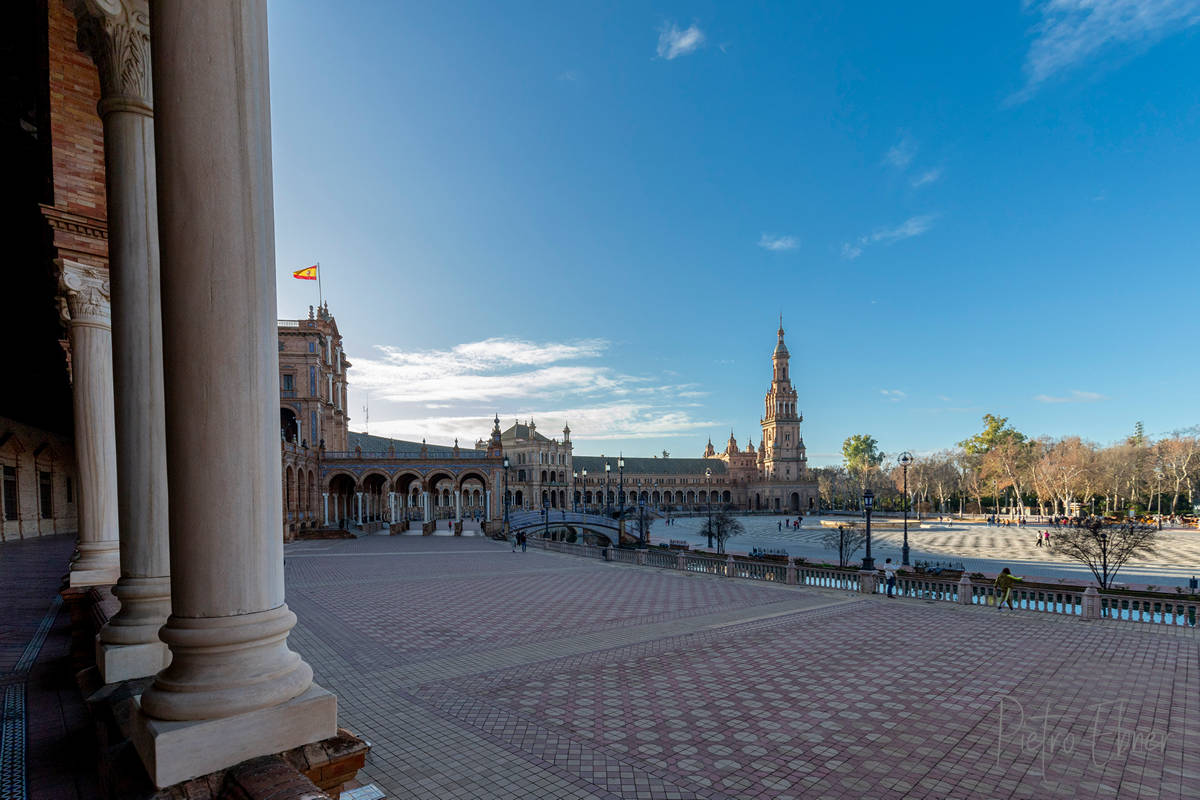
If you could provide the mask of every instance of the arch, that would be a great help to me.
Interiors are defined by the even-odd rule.
[[[431,472],[425,476],[424,486],[426,491],[432,492],[437,489],[440,483],[447,480],[452,486],[455,482],[453,474],[445,470],[438,469]]]
[[[465,485],[468,480],[477,480],[485,489],[490,486],[490,482],[485,473],[481,470],[469,469],[459,475],[458,484],[461,487]]]
[[[565,490],[558,490],[559,506],[561,508],[566,508],[566,494]]]
[[[755,495],[754,506],[755,510],[761,510],[762,506],[761,495],[757,493]]]
[[[299,428],[297,415],[295,411],[288,407],[282,407],[280,411],[280,426],[282,439],[287,442],[295,443],[299,434]]]
[[[723,492],[722,498],[723,502],[727,504],[731,502],[731,491],[727,490]]]
[[[692,490],[688,490],[686,494],[686,503],[690,505],[695,503],[695,492]]]
[[[339,528],[346,528],[355,515],[355,496],[358,485],[354,476],[344,472],[338,472],[328,477],[329,511],[329,516],[332,525]]]
[[[660,504],[661,500],[661,496],[660,491],[656,490],[651,493],[651,502],[656,506]]]
[[[284,509],[286,518],[290,522],[292,517],[294,494],[293,488],[294,480],[294,472],[292,467],[288,465],[285,471],[284,478]]]
[[[808,507],[811,511],[814,507],[814,498],[810,495],[808,498]]]
[[[526,478],[526,474],[524,469],[519,469],[517,477],[518,482],[525,482]]]
[[[682,490],[677,490],[675,493],[675,502],[678,504],[683,504],[684,500],[684,494]]]
[[[391,476],[391,483],[392,491],[402,495],[407,495],[412,491],[414,482],[417,485],[418,492],[421,479],[420,474],[414,471],[402,471]]]
[[[543,484],[548,482],[547,476],[547,472],[546,470],[542,470],[540,474],[541,474],[541,483],[544,483]]]
[[[708,502],[708,492],[703,490],[699,492],[698,498],[698,502],[703,504]]]
[[[386,474],[380,471],[371,470],[367,472],[361,479],[360,490],[363,494],[362,504],[363,508],[362,513],[363,522],[382,521],[384,508],[384,494],[388,481]]]
[[[773,502],[774,507],[774,510],[779,511],[780,509],[780,498],[776,497],[774,499],[773,497],[774,503]]]
[[[514,505],[518,508],[523,507],[524,499],[523,491],[519,489],[515,492],[514,499]]]
[[[800,511],[800,498],[798,492],[792,492],[790,496],[790,500],[789,507],[791,511]]]

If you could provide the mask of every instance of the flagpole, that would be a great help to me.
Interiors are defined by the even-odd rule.
[[[318,260],[316,273],[317,271],[319,294],[319,302],[318,307],[321,307],[323,304],[323,290],[321,278],[321,272],[320,263]]]

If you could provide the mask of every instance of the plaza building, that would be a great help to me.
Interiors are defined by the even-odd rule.
[[[738,510],[803,513],[817,510],[818,490],[815,478],[808,470],[796,388],[791,384],[788,353],[781,320],[772,360],[772,379],[764,400],[761,446],[756,449],[752,441],[741,450],[732,431],[724,449],[718,452],[710,440],[699,458],[599,456],[574,455],[569,425],[564,425],[562,441],[539,434],[533,421],[516,422],[501,433],[501,444],[508,459],[507,498],[512,508],[529,509],[545,508],[606,512],[643,504],[661,513],[703,511],[717,504]]]

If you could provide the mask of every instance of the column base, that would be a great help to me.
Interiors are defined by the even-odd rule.
[[[100,566],[92,568],[79,568],[80,561],[76,561],[72,565],[69,575],[69,586],[73,588],[112,585],[116,584],[120,577],[119,565],[105,566]]]
[[[162,641],[131,644],[117,644],[101,641],[102,634],[96,634],[96,664],[104,682],[108,684],[155,675],[171,662],[171,651]]]
[[[277,753],[335,736],[337,732],[337,703],[334,695],[314,683],[302,694],[280,705],[213,720],[174,722],[150,718],[141,711],[140,696],[134,698],[133,743],[153,783],[160,789],[213,772],[254,757]]]

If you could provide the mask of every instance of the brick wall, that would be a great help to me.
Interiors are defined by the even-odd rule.
[[[0,417],[0,468],[8,466],[16,469],[17,487],[16,520],[7,519],[10,511],[3,495],[3,470],[0,469],[0,542],[77,531],[78,485],[72,444],[69,438]],[[44,472],[50,473],[52,490],[51,517],[43,518],[39,475]],[[68,481],[71,485],[68,498]]]

